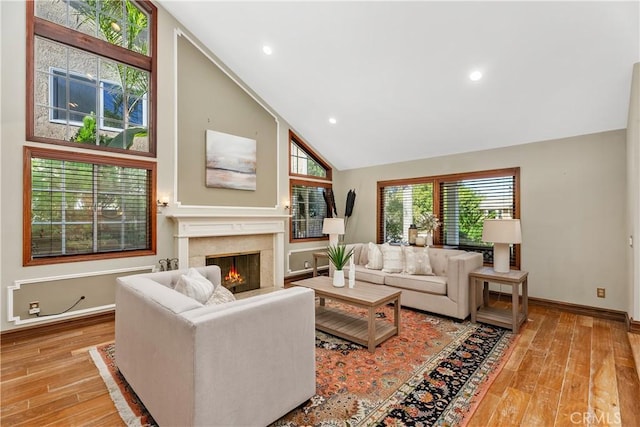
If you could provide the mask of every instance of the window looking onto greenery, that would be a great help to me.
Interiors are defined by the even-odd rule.
[[[296,181],[292,181],[291,186],[291,229],[292,239],[298,239],[321,238],[325,237],[322,233],[323,221],[327,214],[327,207],[323,194],[331,188],[324,184],[318,185],[311,183]]]
[[[484,219],[502,218],[507,219],[513,218],[515,200],[514,183],[515,179],[514,175],[504,177],[484,178],[445,182],[441,184],[442,215],[443,227],[442,236],[444,245],[457,246],[490,246],[490,244],[482,241],[482,232]]]
[[[29,33],[28,46],[28,140],[76,145],[81,144],[87,148],[145,154],[155,154],[154,119],[155,115],[153,74],[155,66],[153,43],[155,39],[155,7],[148,1],[118,0],[87,0],[77,1],[39,0],[27,3]]]
[[[519,168],[500,170],[380,182],[378,184],[378,194],[380,211],[378,217],[378,242],[408,242],[408,229],[411,224],[418,224],[418,234],[426,232],[420,228],[422,214],[432,212],[442,224],[434,234],[434,244],[446,247],[482,252],[485,263],[491,263],[493,259],[492,243],[482,242],[483,219],[494,218],[519,218]],[[519,245],[512,245],[511,265],[519,267]]]
[[[327,174],[325,169],[294,142],[291,142],[291,172],[300,175],[306,175],[324,178],[326,178]]]
[[[433,212],[433,182],[399,185],[392,185],[386,186],[381,189],[384,208],[383,211],[384,225],[383,232],[383,240],[386,242],[404,242],[408,241],[408,229],[411,224],[420,224],[420,217],[426,213]],[[427,231],[419,228],[419,233]]]
[[[69,261],[76,260],[79,255],[105,254],[118,252],[153,251],[154,245],[152,235],[155,228],[155,218],[152,200],[155,164],[129,161],[130,166],[122,166],[105,161],[91,162],[88,156],[78,156],[74,159],[65,159],[62,152],[27,148],[25,154],[29,164],[25,166],[25,177],[29,180],[30,188],[25,203],[26,234],[24,239],[28,255],[25,260],[25,265],[49,258],[61,263],[66,256]]]
[[[35,15],[58,25],[75,30],[107,42],[148,56],[151,54],[149,47],[150,43],[149,22],[151,18],[150,14],[136,5],[134,1],[110,0],[35,0]]]
[[[331,168],[317,156],[313,153],[311,149],[304,144],[294,133],[290,131],[290,175],[307,176],[317,178],[331,180]]]

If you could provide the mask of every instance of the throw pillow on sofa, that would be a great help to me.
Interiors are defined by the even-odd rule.
[[[401,273],[404,269],[403,254],[401,246],[392,246],[386,243],[381,246],[383,257],[383,266],[382,271],[388,273]]]
[[[408,246],[403,248],[405,266],[404,273],[412,275],[434,275],[431,265],[427,248],[421,249],[415,249]]]
[[[194,268],[190,268],[186,274],[181,275],[174,289],[179,292],[196,300],[202,304],[206,303],[213,293],[214,291],[214,285],[205,277]]]
[[[383,255],[379,246],[369,241],[368,248],[368,263],[364,266],[368,269],[377,270],[381,270],[383,267]]]
[[[207,300],[205,304],[206,306],[213,305],[221,304],[229,302],[235,301],[236,299],[232,292],[222,285],[220,283],[215,289],[211,297]]]

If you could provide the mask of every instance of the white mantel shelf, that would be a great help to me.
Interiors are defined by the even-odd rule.
[[[166,216],[175,221],[177,228],[175,237],[179,238],[239,235],[284,233],[285,221],[290,215],[274,214],[213,214],[173,213]]]
[[[175,212],[167,214],[167,217],[178,219],[187,219],[191,218],[195,219],[202,218],[235,218],[233,219],[242,218],[276,218],[285,219],[290,217],[292,215],[282,214],[248,214],[226,213],[184,213]]]

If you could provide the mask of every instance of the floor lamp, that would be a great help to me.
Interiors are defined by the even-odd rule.
[[[510,244],[522,243],[520,219],[485,219],[483,225],[482,241],[494,243],[493,256],[494,261],[493,268],[495,272],[502,273],[508,273],[510,270],[510,253],[509,248]]]
[[[345,231],[344,222],[344,218],[325,218],[323,222],[323,226],[322,233],[329,235],[329,246],[337,246],[338,244],[339,235],[343,235]]]

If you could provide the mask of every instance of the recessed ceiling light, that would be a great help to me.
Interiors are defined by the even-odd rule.
[[[267,45],[264,45],[262,49],[265,55],[271,55],[273,52],[271,47]]]
[[[477,71],[473,71],[469,76],[469,79],[473,81],[477,81],[481,79],[482,78],[482,74],[481,72],[476,70]]]
[[[336,124],[337,122],[336,118],[334,117],[330,117],[328,120],[330,124]]]

